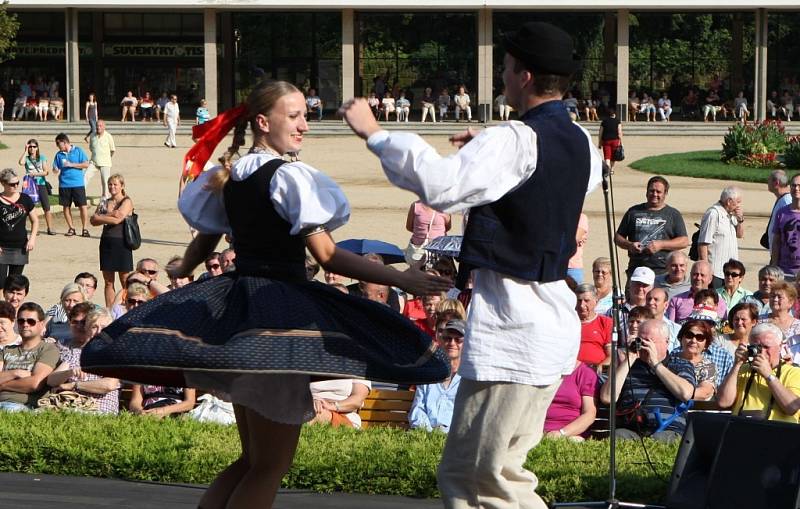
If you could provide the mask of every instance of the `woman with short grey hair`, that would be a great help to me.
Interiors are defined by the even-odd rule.
[[[0,171],[0,182],[4,190],[0,194],[0,288],[4,283],[6,278],[13,274],[22,274],[24,267],[29,261],[28,253],[34,249],[39,226],[37,213],[34,208],[35,204],[29,196],[21,192],[21,180],[14,169],[6,168]],[[26,219],[31,223],[30,235],[26,227]]]

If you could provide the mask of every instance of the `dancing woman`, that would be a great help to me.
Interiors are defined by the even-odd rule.
[[[167,268],[171,277],[187,276],[214,249],[223,234],[233,234],[237,270],[175,289],[128,313],[105,329],[85,347],[82,358],[85,371],[115,375],[138,382],[212,389],[228,393],[234,405],[243,454],[217,477],[199,503],[200,508],[270,508],[283,476],[291,465],[302,424],[315,416],[309,385],[311,377],[368,379],[420,384],[443,380],[450,374],[446,359],[412,323],[381,304],[347,295],[320,283],[306,281],[304,264],[306,247],[326,270],[358,279],[400,287],[418,295],[447,290],[449,282],[415,269],[399,272],[337,248],[329,233],[349,220],[349,206],[340,188],[324,174],[302,162],[285,163],[284,154],[300,152],[307,127],[304,95],[292,85],[284,82],[264,82],[255,88],[245,104],[193,129],[198,142],[187,155],[187,174],[197,177],[182,193],[178,207],[191,226],[200,232],[188,247],[181,264]],[[219,169],[200,172],[219,141],[234,127],[234,140],[223,159],[232,161],[244,142],[248,122],[254,139],[249,153]]]

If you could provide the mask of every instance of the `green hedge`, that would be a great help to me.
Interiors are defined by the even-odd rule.
[[[128,415],[108,417],[46,412],[42,413],[1,414],[0,423],[0,471],[117,478],[182,483],[209,483],[218,472],[237,457],[239,446],[235,428],[184,420],[158,420]],[[335,491],[428,497],[438,497],[435,473],[445,438],[443,434],[380,428],[373,428],[361,431],[307,426],[303,431],[294,464],[283,483],[286,488],[331,492]],[[591,441],[581,444],[563,440],[546,440],[529,455],[527,466],[535,471],[540,481],[539,493],[549,501],[602,500],[608,495],[608,441]],[[677,446],[661,444],[647,440],[647,450],[657,473],[651,471],[639,442],[620,442],[618,448],[618,496],[623,500],[656,502],[663,501]]]

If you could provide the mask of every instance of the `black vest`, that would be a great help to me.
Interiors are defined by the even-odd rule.
[[[232,231],[234,249],[236,253],[235,266],[240,273],[294,279],[305,279],[305,243],[303,237],[290,235],[291,225],[278,215],[271,201],[269,190],[271,180],[276,171],[285,161],[281,159],[273,159],[263,165],[244,180],[240,181],[228,180],[223,191],[225,208]]]
[[[520,119],[536,132],[538,157],[535,171],[527,181],[495,202],[471,209],[459,257],[462,269],[459,279],[463,281],[471,268],[485,268],[527,281],[550,282],[565,278],[569,260],[576,251],[576,231],[589,179],[591,164],[589,141],[580,127],[573,123],[561,101],[549,101],[526,112]]]

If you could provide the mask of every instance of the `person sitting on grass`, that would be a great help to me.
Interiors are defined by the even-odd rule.
[[[572,374],[563,379],[548,409],[544,425],[544,431],[547,436],[553,438],[568,438],[574,441],[584,441],[588,436],[588,430],[594,422],[596,417],[596,403],[599,387],[599,380],[595,369],[580,361],[576,361],[575,368]]]
[[[162,418],[169,416],[177,416],[193,409],[196,402],[196,390],[192,388],[181,388],[151,385],[132,384],[132,390],[129,411],[138,415],[144,415]]]

